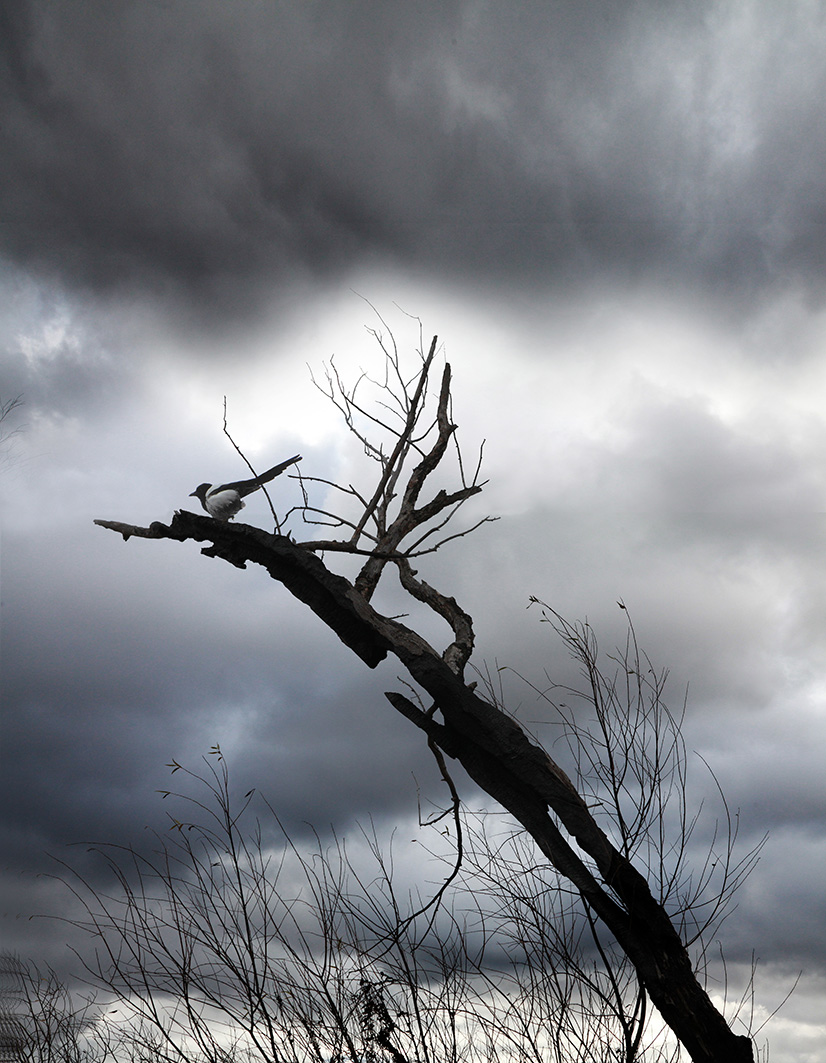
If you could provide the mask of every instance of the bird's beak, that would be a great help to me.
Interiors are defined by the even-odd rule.
[[[189,497],[198,497],[197,494],[197,492],[194,492],[190,493]]]

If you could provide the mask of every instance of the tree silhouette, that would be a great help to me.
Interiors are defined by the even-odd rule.
[[[614,787],[614,819],[599,816],[566,773],[490,693],[464,677],[474,644],[473,620],[454,598],[424,581],[412,563],[472,531],[481,521],[455,528],[462,506],[481,491],[481,453],[468,473],[451,416],[451,369],[446,363],[437,374],[437,339],[419,350],[414,371],[408,372],[395,341],[374,333],[383,351],[383,375],[377,380],[364,373],[348,388],[332,362],[319,386],[337,407],[378,473],[370,490],[302,474],[303,502],[294,510],[308,522],[329,529],[329,537],[299,541],[243,524],[230,524],[181,510],[169,525],[154,523],[147,528],[102,519],[94,523],[129,537],[205,542],[202,553],[241,568],[257,563],[315,613],[370,668],[394,654],[414,682],[409,690],[386,692],[389,703],[421,731],[443,766],[445,757],[458,761],[473,781],[512,815],[548,862],[576,892],[594,925],[604,927],[633,966],[640,993],[651,1001],[695,1063],[742,1063],[753,1060],[752,1041],[732,1030],[703,987],[680,932],[690,937],[691,905],[669,912],[679,880],[659,875],[655,849],[670,844],[658,832],[660,825],[643,755],[640,782],[649,788],[629,812],[625,801],[632,779],[612,760],[619,744],[635,742],[633,729],[602,735],[601,789]],[[403,591],[446,621],[453,635],[445,649],[437,650],[413,628],[376,610],[374,593],[388,569],[395,572]],[[590,631],[562,625],[562,635],[581,656],[593,697],[600,706],[610,694],[611,683],[594,671]],[[647,666],[634,647],[627,679],[644,705],[653,689]],[[328,559],[342,554],[362,559],[358,573],[352,580],[333,570]],[[338,502],[315,504],[308,493],[319,486]],[[451,465],[453,482],[442,484]]]

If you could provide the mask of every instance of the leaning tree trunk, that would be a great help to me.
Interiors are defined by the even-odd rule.
[[[261,565],[314,613],[371,668],[392,652],[434,702],[427,713],[399,692],[386,695],[392,705],[422,730],[444,753],[460,762],[471,778],[520,822],[555,868],[572,882],[628,955],[655,1006],[695,1063],[754,1063],[751,1039],[733,1032],[696,978],[688,954],[665,909],[654,897],[645,879],[607,837],[563,770],[504,712],[480,696],[461,674],[473,644],[471,620],[455,602],[418,579],[406,559],[393,556],[405,588],[445,617],[454,629],[454,643],[440,654],[413,630],[378,613],[368,600],[376,581],[367,565],[355,583],[331,571],[313,551],[288,539],[242,524],[229,524],[181,511],[169,526],[156,522],[146,529],[108,520],[95,522],[124,536],[210,542],[202,552],[244,569],[248,561]],[[585,864],[568,838],[593,861],[593,870]],[[379,570],[387,560],[379,555],[375,562]],[[438,709],[443,723],[433,718]]]

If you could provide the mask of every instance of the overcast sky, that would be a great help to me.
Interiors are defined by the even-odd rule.
[[[826,422],[826,16],[818,0],[365,3],[300,0],[20,0],[0,5],[0,399],[24,398],[0,457],[2,509],[2,947],[58,963],[62,929],[27,918],[61,906],[52,883],[36,876],[73,841],[139,842],[144,825],[163,823],[159,799],[172,757],[193,766],[219,742],[237,779],[263,788],[286,821],[347,830],[355,821],[414,822],[417,781],[436,785],[418,735],[384,703],[396,669],[369,671],[263,572],[242,573],[200,556],[196,545],[120,540],[92,520],[167,521],[198,483],[243,477],[245,469],[221,432],[224,395],[234,437],[260,468],[300,451],[305,474],[363,482],[370,472],[308,376],[334,354],[344,369],[378,368],[373,304],[408,348],[437,332],[454,371],[454,416],[468,454],[484,440],[487,486],[474,511],[502,517],[420,567],[423,576],[457,598],[477,620],[477,664],[508,665],[536,681],[565,662],[527,599],[536,594],[571,619],[590,619],[605,645],[622,636],[621,598],[653,660],[669,668],[675,704],[690,683],[686,735],[723,785],[747,844],[771,836],[725,935],[736,964],[760,957],[757,999],[771,1009],[801,970],[799,991],[769,1027],[772,1060],[826,1061],[822,1003],[826,989],[826,654]],[[526,722],[545,711],[518,682],[511,692]],[[283,509],[300,501],[295,482],[279,479],[274,498]],[[265,501],[252,499],[243,517],[266,527]]]

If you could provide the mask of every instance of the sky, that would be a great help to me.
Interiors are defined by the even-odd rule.
[[[533,594],[570,619],[588,619],[606,648],[623,639],[622,600],[651,659],[669,669],[674,704],[689,692],[685,731],[698,793],[711,792],[706,761],[737,812],[745,847],[770,837],[723,936],[735,970],[757,955],[759,1015],[772,1010],[801,971],[797,992],[765,1029],[773,1060],[826,1061],[822,1001],[826,987],[826,782],[826,575],[826,357],[826,12],[817,0],[761,0],[377,3],[300,0],[20,0],[0,6],[0,399],[23,397],[0,450],[2,946],[42,962],[65,963],[65,927],[30,915],[61,914],[67,901],[48,874],[73,844],[102,840],[139,845],[145,827],[163,823],[170,760],[195,766],[219,744],[238,782],[262,788],[287,824],[348,832],[357,822],[415,825],[417,784],[436,791],[438,781],[417,733],[384,702],[394,666],[369,671],[267,575],[202,558],[194,544],[120,540],[92,520],[168,521],[198,483],[241,478],[246,470],[221,430],[225,395],[231,434],[259,469],[300,452],[305,475],[368,483],[371,469],[314,383],[332,355],[345,373],[381,372],[371,328],[390,329],[406,351],[437,333],[454,375],[454,415],[467,456],[484,443],[485,488],[468,512],[500,517],[421,564],[422,576],[456,598],[476,620],[478,668],[506,666],[512,707],[532,727],[548,713],[527,682],[567,673],[564,654],[528,602]],[[296,483],[282,476],[273,497],[282,512],[301,501]],[[254,495],[242,516],[266,527],[266,502]]]

